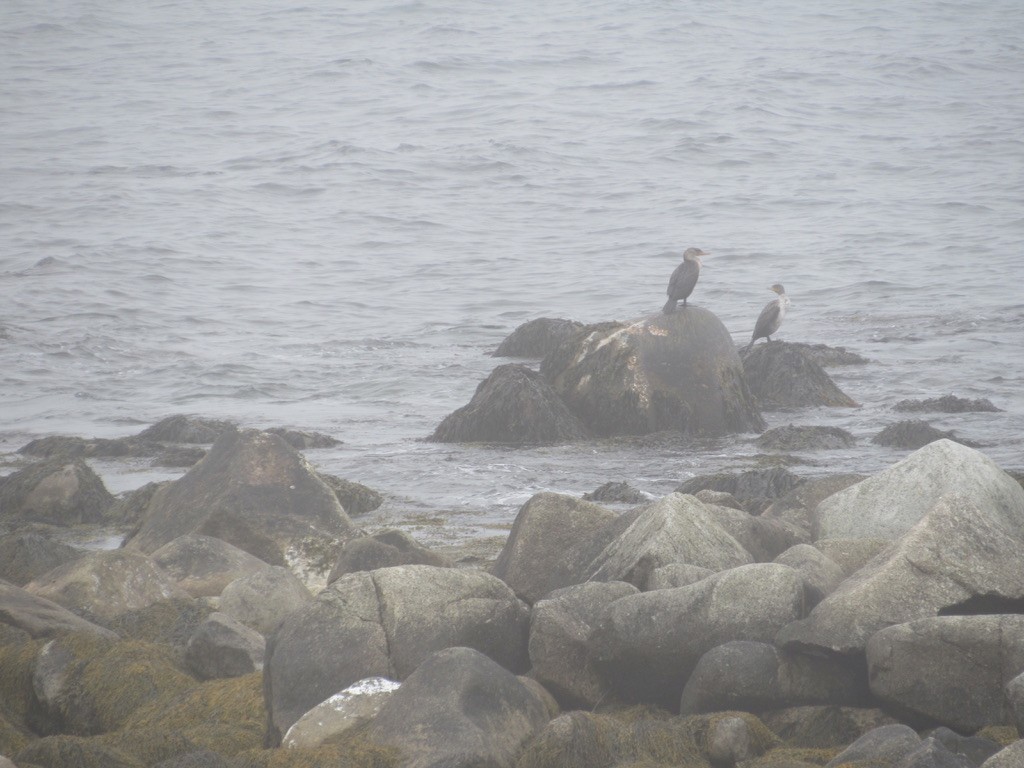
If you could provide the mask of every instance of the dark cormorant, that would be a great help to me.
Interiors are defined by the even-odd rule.
[[[698,279],[701,266],[701,256],[708,254],[698,248],[690,247],[683,253],[683,261],[672,273],[667,290],[668,300],[663,309],[664,314],[669,314],[674,311],[678,300],[683,300],[685,309],[687,298],[692,292]]]
[[[770,336],[778,330],[784,318],[790,302],[782,285],[777,283],[770,287],[779,297],[771,301],[763,308],[756,322],[751,341],[746,349],[749,350],[758,338],[765,338],[770,342]]]

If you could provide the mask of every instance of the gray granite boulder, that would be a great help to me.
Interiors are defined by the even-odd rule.
[[[374,570],[379,568],[413,564],[430,565],[440,567],[452,567],[453,563],[449,558],[428,549],[417,543],[407,532],[395,529],[388,529],[368,535],[354,535],[346,537],[326,581],[331,583],[347,573]]]
[[[125,612],[145,607],[164,600],[190,597],[178,584],[148,557],[138,552],[122,550],[96,551],[54,569],[26,585],[25,589],[33,594],[53,601],[75,612],[104,619],[111,619]]]
[[[265,636],[270,634],[287,615],[313,600],[313,596],[303,583],[289,569],[279,566],[272,566],[231,581],[220,594],[219,610]]]
[[[780,628],[800,617],[803,609],[803,580],[796,570],[778,564],[751,564],[724,571],[687,587],[659,590],[621,598],[607,606],[591,636],[591,648],[599,670],[619,696],[625,700],[655,703],[670,709],[677,708],[684,685],[703,654],[715,647],[734,640],[770,642]]]
[[[744,509],[753,514],[761,514],[771,503],[805,483],[805,479],[780,466],[767,469],[757,469],[734,473],[718,473],[707,475],[699,475],[685,481],[674,490],[678,493],[693,494],[706,490],[729,493],[743,505]]]
[[[862,539],[840,539],[818,539],[812,545],[829,559],[838,565],[846,577],[851,576],[866,565],[881,552],[892,544],[891,540],[878,538]]]
[[[792,567],[803,576],[805,584],[806,608],[809,610],[837,588],[845,578],[843,571],[837,564],[816,548],[807,544],[797,544],[776,557],[774,562]]]
[[[871,690],[881,700],[906,712],[940,723],[960,732],[973,732],[986,725],[1005,725],[1014,723],[1013,711],[1004,694],[1004,689],[1014,676],[1024,671],[1024,615],[979,615],[975,616],[945,616],[922,619],[882,629],[869,639],[866,650]]]
[[[269,564],[221,539],[198,534],[186,534],[175,539],[152,553],[152,560],[169,575],[179,587],[195,597],[218,596],[231,581],[258,571],[271,568]]]
[[[1019,768],[1024,765],[1024,738],[1014,742],[991,757],[982,764],[981,768]]]
[[[282,748],[314,748],[352,729],[366,725],[378,714],[383,706],[401,685],[397,682],[379,676],[358,681],[309,710],[289,728],[282,741]]]
[[[708,568],[716,572],[752,562],[752,557],[719,523],[714,510],[692,496],[674,493],[643,507],[630,526],[607,546],[589,565],[590,579],[596,581],[627,581],[643,589],[652,570],[670,563],[684,563]]]
[[[704,579],[716,573],[710,569],[683,563],[670,563],[670,564],[656,568],[652,572],[643,590],[648,591],[688,586]]]
[[[45,638],[71,632],[83,632],[111,639],[117,638],[116,633],[78,616],[66,608],[51,600],[41,597],[0,579],[0,623],[23,630],[34,638]]]
[[[606,606],[623,597],[637,593],[635,586],[622,582],[596,583],[592,582],[557,590],[534,605],[531,614],[528,650],[532,668],[532,676],[549,690],[564,707],[591,709],[599,703],[608,703],[610,691],[594,664],[589,643],[593,629]]]
[[[855,474],[839,474],[822,477],[809,478],[776,498],[763,510],[762,516],[767,519],[779,520],[792,526],[801,533],[805,542],[810,542],[815,508],[822,500],[837,492],[865,479],[865,475]]]
[[[712,312],[696,306],[668,315],[659,313],[629,325],[610,323],[586,327],[543,359],[541,372],[564,401],[593,434],[600,436],[639,435],[665,430],[715,435],[764,429],[764,422],[747,389],[740,360],[727,329]]]
[[[619,516],[604,507],[569,496],[547,492],[533,495],[520,509],[504,546],[491,570],[492,574],[506,582],[522,600],[532,603],[556,589],[584,582],[590,574],[588,567],[593,560],[609,543],[616,533],[611,524]]]
[[[402,768],[512,768],[523,748],[549,721],[545,703],[512,673],[478,651],[463,647],[451,647],[428,656],[384,704],[366,733],[369,741],[398,748],[403,754]]]
[[[813,704],[858,705],[868,697],[860,665],[845,664],[838,660],[781,651],[768,643],[741,640],[729,642],[711,649],[701,657],[683,690],[679,708],[681,715],[727,710],[738,710],[750,712]]]
[[[916,750],[921,745],[921,739],[913,729],[903,724],[882,726],[872,730],[862,736],[826,764],[826,768],[834,768],[838,766],[856,765],[859,760],[871,766],[873,760],[876,764],[898,766],[901,760]]]
[[[223,613],[212,613],[193,633],[186,646],[184,658],[186,666],[199,680],[236,677],[260,670],[263,666],[265,643],[263,636]]]
[[[34,522],[65,526],[102,522],[106,513],[115,501],[95,472],[81,459],[58,458],[30,465],[0,479],[0,521],[17,523]]]
[[[889,468],[820,502],[816,508],[815,538],[897,538],[911,528],[944,494],[955,493],[971,498],[975,504],[1002,518],[1010,527],[1024,530],[1024,489],[980,451],[943,439],[925,446]]]
[[[784,521],[752,515],[742,510],[711,504],[707,505],[714,518],[724,530],[737,540],[756,562],[770,562],[778,555],[796,544],[806,540],[798,531]]]
[[[359,679],[376,676],[403,681],[430,652],[459,645],[476,648],[515,673],[527,668],[528,609],[501,580],[483,572],[418,565],[409,565],[348,574],[328,586],[311,602],[288,615],[269,638],[264,670],[265,699],[270,721],[270,740],[275,743],[304,712]]]
[[[1024,570],[1020,566],[1020,555],[1024,542],[1022,527],[996,505],[981,507],[965,497],[952,495],[941,498],[911,529],[843,583],[812,610],[807,618],[784,627],[775,641],[782,645],[843,654],[861,654],[870,635],[887,626],[950,612],[971,612],[975,606],[990,606],[1001,602],[1017,604],[1024,599]]]
[[[177,537],[190,533],[200,533],[219,537],[265,560],[249,541],[253,537],[271,539],[283,551],[299,542],[312,538],[328,541],[352,529],[352,525],[331,488],[324,483],[305,459],[279,436],[256,430],[236,430],[230,427],[220,435],[205,458],[180,478],[155,492],[137,532],[124,546],[150,554]]]

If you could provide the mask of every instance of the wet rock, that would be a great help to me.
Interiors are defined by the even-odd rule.
[[[883,765],[897,765],[900,761],[919,747],[922,739],[910,727],[900,724],[883,726],[872,730],[865,734],[827,763],[825,768],[831,768],[863,761],[867,763],[874,761]]]
[[[107,517],[112,523],[123,524],[138,524],[145,512],[152,498],[156,491],[171,481],[151,482],[118,497],[108,512]]]
[[[1024,764],[1024,739],[1020,739],[1006,747],[991,757],[982,764],[981,768],[1018,768]]]
[[[35,595],[48,599],[75,612],[108,620],[124,612],[144,607],[163,600],[189,596],[148,557],[137,552],[114,550],[93,552],[50,571],[26,585],[25,589]]]
[[[840,474],[817,478],[809,478],[774,500],[764,509],[762,516],[768,519],[777,519],[789,524],[809,541],[813,525],[813,513],[821,500],[864,479],[865,475],[853,474]]]
[[[48,436],[43,438],[35,439],[19,449],[18,453],[31,456],[60,459],[66,461],[73,458],[115,458],[149,456],[156,455],[162,448],[161,444],[130,437],[124,438],[95,438],[89,439],[73,436]]]
[[[394,529],[387,529],[368,536],[350,536],[343,544],[327,580],[329,584],[346,574],[361,571],[369,571],[385,567],[414,564],[429,565],[439,567],[454,567],[451,560],[420,545],[406,532]]]
[[[1024,527],[1024,490],[983,453],[947,440],[940,440],[922,448],[882,472],[832,495],[818,503],[815,515],[815,538],[897,538],[911,528],[945,493],[956,493],[971,497],[976,504],[1007,520],[1014,527]]]
[[[152,461],[152,466],[176,468],[193,466],[205,457],[206,451],[201,448],[185,446],[179,446],[162,450]]]
[[[676,430],[689,434],[718,435],[764,429],[764,422],[744,383],[742,367],[727,330],[713,313],[698,306],[667,315],[658,314],[627,326],[615,323],[587,326],[543,360],[540,370],[555,390],[592,433],[600,436],[641,435],[664,430]]]
[[[756,345],[741,356],[745,378],[750,391],[762,407],[767,409],[823,406],[838,407],[857,407],[857,403],[839,389],[820,365],[797,346],[786,342],[777,341]]]
[[[543,358],[584,327],[581,323],[565,319],[547,318],[539,318],[520,325],[507,337],[503,340],[495,351],[490,354],[496,357]]]
[[[535,604],[531,616],[528,648],[533,677],[550,691],[565,708],[591,709],[599,703],[609,703],[610,691],[595,666],[589,647],[591,633],[604,608],[614,601],[638,593],[634,586],[621,582],[595,583],[591,582],[557,590]]]
[[[313,748],[336,738],[341,734],[369,723],[398,689],[400,684],[382,677],[374,677],[359,681],[332,696],[303,715],[287,732],[282,741],[282,748]]]
[[[224,432],[233,430],[235,426],[232,422],[193,417],[178,414],[170,416],[163,419],[139,433],[137,438],[156,442],[206,444],[214,443]]]
[[[264,678],[272,741],[276,741],[304,712],[355,681],[374,675],[403,680],[431,653],[442,648],[463,645],[478,649],[512,671],[522,671],[527,665],[528,609],[502,581],[486,573],[418,565],[410,565],[349,574],[337,580],[317,595],[314,601],[289,614],[269,639]]]
[[[607,482],[591,492],[584,493],[582,497],[585,501],[605,503],[640,504],[653,500],[651,494],[636,489],[623,481],[618,482]]]
[[[553,444],[583,439],[587,436],[587,430],[540,375],[523,365],[509,364],[497,367],[478,387],[469,404],[447,415],[428,440],[436,442],[476,442],[533,445]]]
[[[300,580],[288,569],[280,566],[272,566],[234,580],[226,586],[221,594],[219,607],[222,612],[264,635],[269,635],[288,614],[313,600],[313,596]]]
[[[36,533],[28,532],[18,532],[0,539],[0,578],[18,586],[24,585],[55,567],[79,558],[83,555],[83,551]]]
[[[849,351],[844,347],[833,347],[823,344],[813,344],[797,342],[789,342],[790,345],[796,348],[807,357],[813,360],[822,367],[826,367],[867,364],[869,360],[854,352]]]
[[[993,405],[991,401],[985,398],[977,399],[968,399],[955,396],[951,394],[940,397],[917,400],[907,399],[897,402],[893,407],[894,411],[905,412],[932,412],[953,413],[976,412],[1001,412],[1002,410]]]
[[[739,473],[722,473],[707,475],[699,475],[684,482],[674,491],[684,494],[695,494],[703,490],[709,490],[728,493],[741,502],[744,508],[753,514],[760,514],[776,499],[788,493],[804,483],[804,479],[783,468],[771,468],[746,471]]]
[[[871,442],[883,446],[914,450],[941,439],[947,439],[971,447],[978,447],[977,443],[961,438],[956,437],[951,431],[941,431],[920,420],[905,420],[888,426],[871,438]]]
[[[986,725],[1013,723],[1013,713],[1002,692],[1013,675],[1024,668],[1024,615],[987,615],[983,616],[943,616],[916,620],[882,629],[868,640],[866,650],[872,694],[903,711],[935,721],[961,732],[971,733]]]
[[[684,714],[729,710],[756,711],[811,704],[858,704],[866,698],[867,692],[859,666],[843,664],[834,660],[780,651],[769,643],[746,641],[731,641],[711,649],[701,656],[682,692],[679,711]]]
[[[506,542],[491,571],[496,576],[510,586],[521,599],[533,603],[554,590],[585,581],[591,573],[589,566],[616,534],[611,525],[618,515],[604,507],[561,494],[542,492],[533,496],[520,508]]]
[[[280,427],[266,429],[268,433],[279,435],[290,445],[297,450],[328,448],[343,444],[341,441],[323,433],[302,431]]]
[[[178,537],[190,533],[201,533],[219,537],[256,556],[246,535],[231,535],[237,529],[248,530],[276,542],[283,549],[309,536],[335,537],[351,529],[352,525],[333,492],[298,453],[279,437],[258,431],[228,429],[218,438],[205,458],[182,477],[155,492],[137,533],[124,546],[149,553]]]
[[[951,494],[940,499],[915,526],[850,577],[812,610],[807,619],[785,626],[776,639],[776,644],[842,654],[861,654],[870,636],[888,626],[946,613],[992,612],[1002,606],[1019,606],[1024,600],[1024,574],[1019,566],[1021,549],[1024,545],[1024,512],[1015,521],[993,506],[980,506],[966,497]]]
[[[261,670],[263,666],[265,641],[262,635],[223,613],[213,613],[195,631],[189,639],[185,652],[185,663],[191,672],[200,680],[208,680],[218,678],[236,677]]]
[[[719,523],[714,510],[691,496],[673,493],[643,508],[629,527],[606,546],[588,567],[592,581],[626,581],[643,590],[649,576],[654,569],[670,563],[685,563],[709,568],[715,572],[752,562],[751,555]]]
[[[82,618],[54,602],[34,594],[7,582],[0,580],[0,623],[19,628],[35,638],[50,637],[68,632],[84,632],[112,639],[117,637],[115,633],[94,623]]]
[[[608,605],[591,637],[591,647],[601,672],[623,700],[655,703],[671,710],[678,705],[684,684],[702,655],[714,647],[733,640],[771,641],[780,628],[802,615],[803,583],[798,573],[791,568],[774,564],[753,564],[727,570],[687,587],[653,591],[622,598]]]
[[[846,707],[831,705],[808,705],[779,709],[763,713],[761,717],[765,724],[785,742],[796,747],[821,749],[847,746],[868,732],[881,726],[898,724],[894,718],[877,708]]]
[[[804,579],[806,608],[810,610],[836,589],[846,577],[841,567],[815,547],[805,544],[798,544],[785,551],[775,558],[774,562],[791,567],[798,571]]]
[[[267,563],[221,539],[197,534],[186,534],[175,539],[155,551],[151,556],[153,561],[168,574],[177,585],[194,597],[218,596],[229,583],[243,576],[271,567]]]
[[[9,522],[36,522],[64,526],[102,522],[105,514],[114,503],[114,499],[94,472],[82,459],[57,459],[33,464],[0,479],[0,519]]]
[[[671,563],[653,570],[645,586],[645,591],[650,591],[658,589],[668,589],[690,585],[702,580],[716,573],[708,568],[681,563]]]
[[[756,445],[763,450],[776,451],[796,451],[829,450],[851,447],[856,443],[854,436],[846,430],[837,427],[821,426],[800,426],[789,425],[768,430],[757,438]]]
[[[384,502],[384,497],[378,492],[364,485],[330,475],[319,473],[320,477],[334,492],[345,511],[349,515],[361,515],[378,508]]]
[[[541,730],[548,720],[545,705],[510,672],[474,649],[454,647],[434,653],[423,661],[386,703],[366,734],[371,741],[398,748],[404,755],[403,768],[428,768],[444,765],[453,768],[472,768],[480,766],[511,768],[525,745]]]

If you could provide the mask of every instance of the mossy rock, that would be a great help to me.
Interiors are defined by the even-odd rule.
[[[118,730],[143,706],[153,701],[185,692],[200,685],[179,666],[177,656],[169,646],[135,641],[122,641],[114,644],[73,672],[68,680],[66,693],[61,702],[61,712],[71,732],[86,735]]]
[[[178,598],[158,602],[140,609],[123,613],[108,622],[109,628],[127,639],[185,647],[193,632],[215,611],[211,606],[201,601],[186,598]]]
[[[36,699],[32,681],[36,658],[47,640],[40,639],[0,646],[0,713],[8,723],[16,729],[22,728],[33,713]],[[14,750],[10,750],[4,747],[5,740],[0,739],[0,754],[12,754]]]
[[[839,748],[831,749],[794,748],[781,746],[771,750],[760,756],[738,763],[737,768],[805,768],[813,768],[826,765],[840,750]]]
[[[262,746],[265,721],[262,687],[262,673],[255,673],[235,678],[214,680],[196,685],[178,694],[162,696],[141,707],[126,721],[124,728],[146,730],[157,729],[179,733],[195,744],[197,748],[205,748],[226,756]]]
[[[199,748],[196,744],[179,732],[158,728],[149,729],[128,729],[92,737],[94,742],[128,756],[148,766],[176,757],[196,752]]]
[[[145,768],[145,764],[117,750],[104,746],[93,739],[70,735],[55,735],[36,740],[14,755],[14,762],[20,766],[28,764],[37,765],[43,768]]]
[[[25,747],[37,737],[24,726],[9,720],[0,707],[0,755],[13,755]]]

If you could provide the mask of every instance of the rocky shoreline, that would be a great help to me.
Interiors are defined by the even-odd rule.
[[[0,766],[253,767],[264,766],[608,768],[811,768],[1003,768],[1024,766],[1024,487],[979,451],[939,434],[881,473],[803,478],[781,467],[695,477],[658,499],[622,484],[610,484],[584,498],[548,492],[526,501],[494,558],[464,558],[425,547],[403,530],[360,527],[357,516],[382,503],[377,491],[319,473],[299,451],[330,439],[321,435],[243,429],[221,422],[175,416],[130,439],[47,438],[22,448],[33,461],[0,481]],[[128,455],[193,457],[191,468],[179,479],[113,497],[84,459]],[[509,424],[535,432],[552,411],[530,409],[531,398],[565,398],[537,376],[513,369],[497,389]],[[568,375],[572,339],[608,351],[593,329],[561,326],[538,337],[562,350],[557,374],[587,406],[565,417],[569,423],[602,399],[578,387],[596,372]],[[760,345],[750,359],[776,391],[799,392],[779,377],[807,374],[816,353],[789,345]],[[764,450],[810,450],[844,445],[843,430],[792,426],[763,433]],[[61,535],[75,528],[121,531],[123,547],[88,551],[63,544]],[[750,380],[739,386],[729,374],[724,385],[738,396],[764,407],[766,391]],[[692,415],[677,426],[729,423]],[[929,407],[980,407],[954,398]],[[581,418],[580,434],[600,432]],[[853,403],[832,393],[832,408]]]

